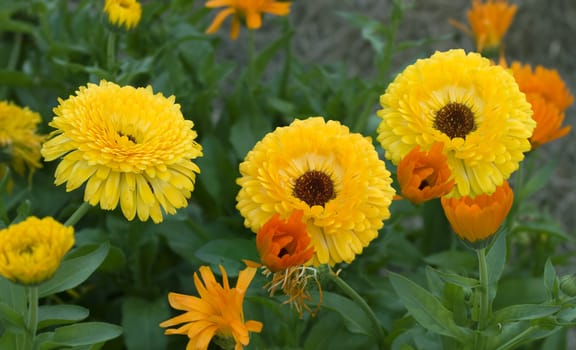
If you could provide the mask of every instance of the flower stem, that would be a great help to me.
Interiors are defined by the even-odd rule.
[[[64,224],[66,226],[74,226],[87,212],[90,208],[91,207],[89,203],[84,201],[68,219]]]
[[[28,313],[26,321],[27,325],[28,334],[26,338],[24,350],[31,350],[34,348],[34,344],[37,330],[38,316],[38,286],[27,286],[28,306]]]
[[[330,280],[334,282],[348,297],[358,304],[370,319],[372,323],[373,327],[376,332],[376,336],[378,341],[378,348],[381,350],[386,349],[385,336],[383,329],[380,324],[378,319],[370,307],[362,297],[349,285],[334,272],[330,271],[327,275],[328,275]]]
[[[116,35],[114,32],[110,31],[108,36],[107,43],[107,66],[108,72],[111,76],[115,76],[115,61],[116,55],[115,51],[116,45]]]
[[[254,30],[250,29],[248,32],[248,66],[247,79],[249,88],[251,92],[255,90],[254,81],[254,73],[255,65],[254,67],[255,62],[254,61],[255,57]]]
[[[485,349],[485,336],[479,333],[486,329],[490,313],[489,290],[489,285],[487,264],[486,257],[486,248],[484,247],[476,250],[478,259],[479,271],[480,293],[480,301],[478,318],[476,346],[475,349],[480,350]]]

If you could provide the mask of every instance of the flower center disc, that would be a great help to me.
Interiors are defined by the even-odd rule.
[[[468,134],[476,129],[476,126],[474,120],[474,115],[471,109],[465,105],[460,103],[449,103],[436,112],[436,116],[434,120],[433,127],[453,139],[458,137],[463,138]]]
[[[327,202],[335,197],[334,186],[332,180],[328,175],[320,171],[312,170],[305,173],[297,179],[296,179],[293,191],[293,195],[305,202],[310,206],[318,205],[323,206]]]

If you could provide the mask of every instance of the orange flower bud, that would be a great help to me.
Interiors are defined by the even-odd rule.
[[[504,183],[496,188],[496,191],[492,195],[485,194],[479,195],[473,198],[466,196],[455,198],[442,198],[441,202],[446,216],[451,225],[453,230],[459,237],[472,243],[486,239],[491,236],[497,231],[509,212],[513,202],[513,192],[506,180]]]
[[[297,210],[292,212],[291,216],[285,221],[280,219],[277,213],[263,225],[257,233],[256,242],[257,249],[259,253],[261,261],[270,271],[275,272],[285,269],[292,266],[302,265],[311,259],[314,253],[314,248],[310,246],[311,240],[306,230],[306,223],[302,222],[303,210]]]
[[[466,13],[476,42],[477,51],[480,52],[500,47],[502,39],[506,33],[513,19],[517,9],[516,5],[510,4],[504,0],[488,0],[484,3],[479,0],[474,0],[472,8]]]
[[[451,177],[451,171],[447,163],[447,158],[442,152],[443,144],[438,142],[432,145],[428,153],[420,151],[420,147],[416,146],[399,162],[397,170],[397,175],[403,197],[411,201],[412,203],[417,204],[445,195],[451,191],[454,185],[454,181]]]

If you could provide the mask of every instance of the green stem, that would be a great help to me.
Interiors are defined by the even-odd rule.
[[[27,286],[28,306],[27,325],[28,335],[26,339],[24,350],[31,350],[34,348],[34,344],[37,330],[38,316],[38,286]]]
[[[116,55],[115,51],[116,47],[116,35],[114,32],[110,31],[108,36],[107,43],[107,65],[108,73],[109,73],[113,76],[115,76],[115,65]]]
[[[15,70],[19,60],[21,51],[22,49],[23,37],[22,33],[14,33],[14,45],[11,50],[9,59],[8,64],[6,68],[9,71]],[[0,99],[7,99],[8,91],[8,86],[4,86],[0,88]]]
[[[381,350],[386,349],[385,335],[383,330],[378,319],[370,307],[362,297],[350,286],[342,279],[336,274],[331,271],[327,275],[329,276],[330,280],[334,282],[348,297],[358,304],[370,319],[376,332],[376,336],[378,341],[378,348]]]
[[[90,209],[91,205],[87,202],[83,202],[69,218],[64,224],[66,226],[74,226],[87,212]]]
[[[475,349],[480,350],[485,349],[485,343],[486,337],[479,333],[483,331],[487,328],[488,320],[490,316],[489,286],[489,281],[486,257],[486,248],[481,248],[476,250],[478,259],[479,271],[480,293],[481,292],[478,318],[477,333],[477,340]]]
[[[254,69],[255,69],[254,65],[255,53],[254,34],[254,30],[250,29],[248,32],[248,78],[247,76],[248,84],[249,88],[252,93],[255,89],[254,82]]]

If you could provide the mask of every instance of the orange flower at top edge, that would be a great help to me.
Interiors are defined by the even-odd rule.
[[[231,15],[233,15],[230,38],[235,39],[238,37],[241,23],[245,23],[246,27],[250,29],[258,29],[261,27],[262,19],[261,17],[262,13],[268,13],[280,16],[286,16],[290,11],[290,2],[280,2],[273,0],[208,0],[205,5],[207,8],[214,8],[227,7],[216,15],[214,19],[206,31],[208,34],[214,33],[219,29],[226,18]]]
[[[311,259],[314,253],[314,249],[310,244],[311,240],[306,230],[306,223],[302,222],[303,210],[295,210],[286,221],[280,219],[278,214],[276,214],[262,226],[257,235],[256,240],[257,249],[259,253],[261,261],[270,271],[275,272],[294,266],[302,265]]]
[[[420,204],[431,199],[440,197],[450,192],[454,185],[454,181],[451,177],[451,172],[447,162],[447,158],[442,152],[443,144],[438,142],[433,144],[429,152],[421,152],[419,146],[414,147],[398,164],[397,175],[403,197],[415,204]]]
[[[497,190],[491,195],[485,194],[479,195],[473,198],[466,196],[455,198],[449,198],[443,197],[441,201],[445,214],[449,221],[453,230],[459,237],[472,243],[486,239],[493,235],[498,229],[508,214],[513,203],[514,194],[508,183],[506,181],[495,189]]]
[[[471,30],[461,23],[456,21],[450,20],[453,25],[474,37],[478,53],[484,50],[491,50],[500,48],[502,39],[506,33],[512,21],[517,9],[516,5],[508,4],[506,0],[487,0],[487,3],[480,0],[473,0],[472,8],[467,11],[467,15]]]

